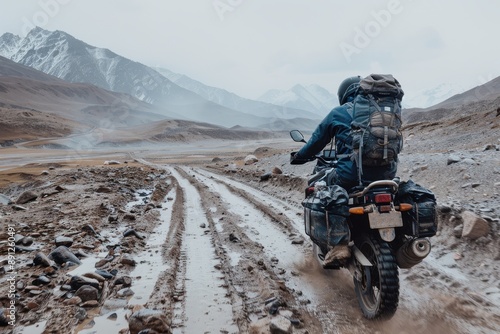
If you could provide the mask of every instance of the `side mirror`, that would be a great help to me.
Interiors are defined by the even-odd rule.
[[[306,143],[306,142],[302,133],[298,130],[291,130],[290,133],[291,138],[296,142],[302,142]]]

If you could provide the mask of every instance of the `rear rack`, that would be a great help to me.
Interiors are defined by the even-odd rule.
[[[350,194],[349,197],[351,198],[364,196],[369,190],[376,187],[387,186],[391,187],[394,193],[397,192],[398,188],[398,184],[394,181],[390,180],[378,180],[380,181],[375,181],[371,183],[367,186],[361,191]]]

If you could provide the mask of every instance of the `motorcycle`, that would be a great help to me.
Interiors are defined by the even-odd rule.
[[[334,269],[347,268],[353,277],[354,287],[359,306],[364,316],[369,319],[389,319],[396,313],[399,300],[399,275],[398,268],[409,268],[421,262],[431,252],[431,243],[427,237],[435,234],[436,228],[435,201],[418,202],[407,196],[399,196],[400,179],[380,180],[348,190],[348,208],[349,246],[351,250],[351,257],[340,265],[322,266],[326,269]],[[328,248],[324,241],[324,234],[330,233],[329,218],[325,208],[324,197],[325,185],[317,186],[329,169],[336,167],[337,161],[334,150],[324,150],[322,154],[310,159],[318,161],[305,193],[304,205],[304,224],[306,232],[313,242],[314,252],[322,264]],[[289,133],[294,141],[305,143],[304,136],[297,130],[293,130]],[[430,218],[418,221],[419,213],[424,217],[427,213]],[[424,190],[420,193],[428,194]]]

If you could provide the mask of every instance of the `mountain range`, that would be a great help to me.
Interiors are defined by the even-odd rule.
[[[237,126],[264,128],[277,119],[310,118],[316,115],[303,110],[288,108],[284,111],[282,107],[266,103],[244,99],[221,89],[210,88],[194,81],[190,81],[191,90],[182,87],[152,68],[121,56],[107,49],[91,46],[62,31],[48,31],[37,27],[30,31],[24,39],[7,32],[0,37],[0,55],[19,63],[31,67],[69,82],[88,83],[111,91],[125,93],[161,108],[161,113],[168,117],[173,112],[187,120],[206,122],[228,127]]]

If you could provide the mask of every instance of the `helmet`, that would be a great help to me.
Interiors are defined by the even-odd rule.
[[[359,85],[361,78],[360,76],[353,76],[343,80],[338,89],[338,97],[340,105],[342,105],[347,102],[348,97],[354,94]]]

